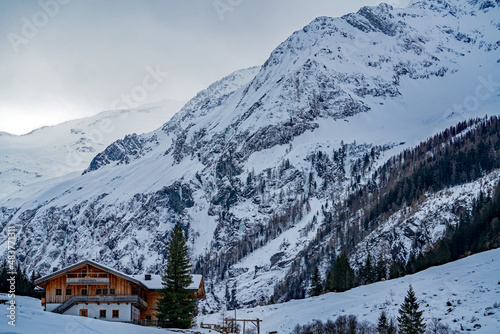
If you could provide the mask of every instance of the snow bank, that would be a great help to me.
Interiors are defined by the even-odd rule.
[[[168,330],[152,327],[146,327],[130,324],[113,322],[76,316],[62,315],[44,311],[38,299],[28,297],[18,296],[15,298],[17,305],[15,327],[8,324],[7,312],[7,305],[0,304],[0,333],[7,334],[13,333],[26,334],[40,333],[41,334],[85,334],[89,333],[112,334],[118,333],[123,334],[149,334],[160,333],[164,334],[201,332],[202,333],[208,333],[208,330]],[[0,294],[0,300],[8,300],[7,294]]]

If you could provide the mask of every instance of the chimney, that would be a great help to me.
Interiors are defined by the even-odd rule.
[[[145,280],[151,280],[151,274],[145,274]]]

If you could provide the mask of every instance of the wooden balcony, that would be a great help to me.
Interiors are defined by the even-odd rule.
[[[70,285],[73,284],[80,284],[78,285],[85,284],[101,284],[99,285],[105,284],[109,284],[109,277],[107,273],[88,273],[84,275],[80,273],[68,273],[66,276],[66,284]]]
[[[58,313],[64,313],[68,309],[75,304],[82,303],[130,303],[134,305],[140,309],[147,309],[147,303],[140,296],[136,295],[101,295],[89,296],[77,295],[75,296],[69,296],[69,298],[55,309],[51,312]]]

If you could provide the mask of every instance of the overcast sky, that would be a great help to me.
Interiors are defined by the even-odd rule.
[[[237,69],[262,64],[277,45],[318,16],[338,16],[358,10],[362,5],[377,5],[381,0],[137,0],[38,0],[1,0],[0,5],[0,131],[21,134],[42,126],[56,124],[68,120],[92,115],[102,111],[138,104],[150,103],[165,99],[187,100],[213,82]],[[404,5],[403,1],[387,1],[393,5]],[[126,102],[123,94],[132,97]]]

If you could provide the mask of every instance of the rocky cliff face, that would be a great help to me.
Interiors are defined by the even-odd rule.
[[[202,91],[160,129],[144,135],[130,135],[112,144],[94,158],[83,174],[21,201],[5,200],[0,205],[1,247],[6,248],[6,226],[14,223],[18,228],[19,261],[28,268],[48,272],[53,265],[63,266],[85,257],[90,257],[128,273],[159,272],[163,263],[165,241],[173,224],[180,224],[189,236],[195,270],[204,274],[211,295],[204,304],[209,309],[225,304],[250,305],[266,302],[278,282],[294,272],[293,262],[310,242],[324,222],[321,212],[346,198],[356,185],[377,182],[372,172],[390,157],[464,118],[497,113],[500,100],[492,79],[491,73],[498,73],[499,3],[490,1],[439,1],[420,1],[408,8],[396,9],[384,4],[377,7],[364,7],[357,13],[338,18],[320,17],[292,35],[274,50],[263,66],[236,72]],[[481,83],[490,97],[473,106],[463,99],[474,93]],[[402,241],[397,252],[403,254],[422,249],[425,245]],[[421,233],[437,231],[440,220],[431,226],[419,224]],[[373,234],[360,247],[368,246],[379,238]],[[340,238],[330,247],[337,250],[343,242]],[[406,226],[397,228],[405,234]],[[454,110],[457,103],[465,106]]]

